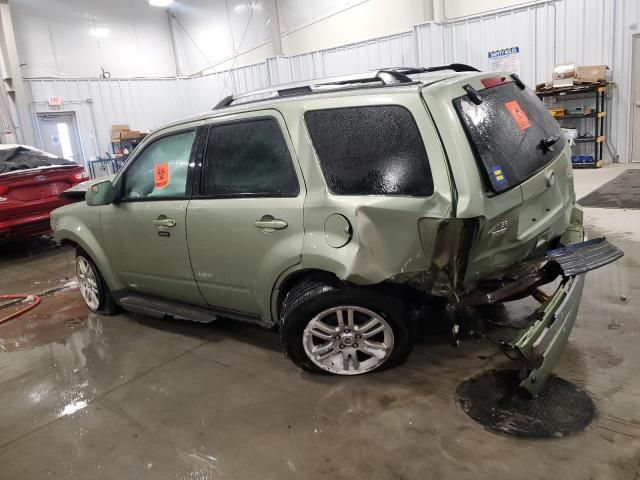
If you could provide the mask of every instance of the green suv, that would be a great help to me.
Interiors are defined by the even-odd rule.
[[[78,282],[83,297],[90,310],[109,315],[118,309],[206,322],[222,316],[279,328],[288,357],[305,370],[353,376],[398,365],[413,347],[416,308],[440,299],[460,305],[492,304],[533,295],[543,303],[528,328],[504,347],[520,357],[526,368],[521,385],[533,393],[539,392],[563,348],[576,317],[586,271],[616,260],[622,253],[602,239],[585,242],[580,206],[576,206],[569,146],[539,99],[514,74],[482,73],[467,65],[455,64],[440,67],[387,69],[330,82],[224,98],[212,111],[159,128],[140,144],[122,170],[111,180],[93,182],[86,191],[86,201],[54,210],[51,219],[56,241],[76,246]],[[555,293],[545,297],[537,288],[558,279]]]

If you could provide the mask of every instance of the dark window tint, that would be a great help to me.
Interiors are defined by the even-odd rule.
[[[276,121],[272,119],[260,119],[250,121],[221,125],[212,127],[209,132],[204,172],[203,191],[204,195],[227,195],[231,196],[242,195],[295,197],[299,192],[299,186],[290,155],[281,130]]]
[[[493,190],[499,192],[506,190],[522,182],[540,170],[555,158],[565,145],[565,140],[560,131],[558,124],[549,114],[541,101],[530,90],[521,90],[515,83],[511,82],[502,85],[478,91],[482,101],[478,106],[465,95],[454,100],[454,105],[472,143],[481,164],[482,170]],[[559,136],[551,151],[541,148],[541,140]]]
[[[314,111],[306,112],[305,119],[327,183],[333,193],[348,195],[397,195],[428,196],[433,193],[433,183],[424,145],[415,121],[409,111],[399,106],[368,106]]]

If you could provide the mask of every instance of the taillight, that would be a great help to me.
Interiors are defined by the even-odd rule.
[[[0,203],[7,201],[9,199],[4,195],[9,191],[9,187],[7,186],[0,185]]]
[[[83,171],[73,176],[73,179],[79,182],[81,182],[89,179],[90,177],[86,170],[83,170]]]

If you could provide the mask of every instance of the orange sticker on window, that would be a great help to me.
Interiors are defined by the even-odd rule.
[[[514,100],[506,103],[505,102],[505,106],[512,116],[520,128],[523,131],[531,126],[528,118],[525,113],[522,109],[517,100]]]
[[[154,171],[154,180],[155,188],[162,188],[166,187],[169,181],[169,169],[168,162],[157,164],[156,163]]]

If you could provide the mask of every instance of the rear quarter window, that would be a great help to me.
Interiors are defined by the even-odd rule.
[[[430,196],[434,192],[433,182],[425,148],[414,118],[405,107],[390,105],[386,106],[366,106],[309,111],[305,113],[305,121],[315,149],[324,176],[330,190],[338,195],[385,195]]]
[[[483,101],[478,106],[466,95],[453,100],[454,106],[463,125],[476,156],[481,171],[493,191],[497,193],[507,190],[523,182],[554,160],[565,145],[565,140],[561,133],[558,123],[553,119],[537,96],[529,90],[522,90],[513,82],[477,91]],[[559,137],[549,152],[541,147],[541,141],[552,137]]]

